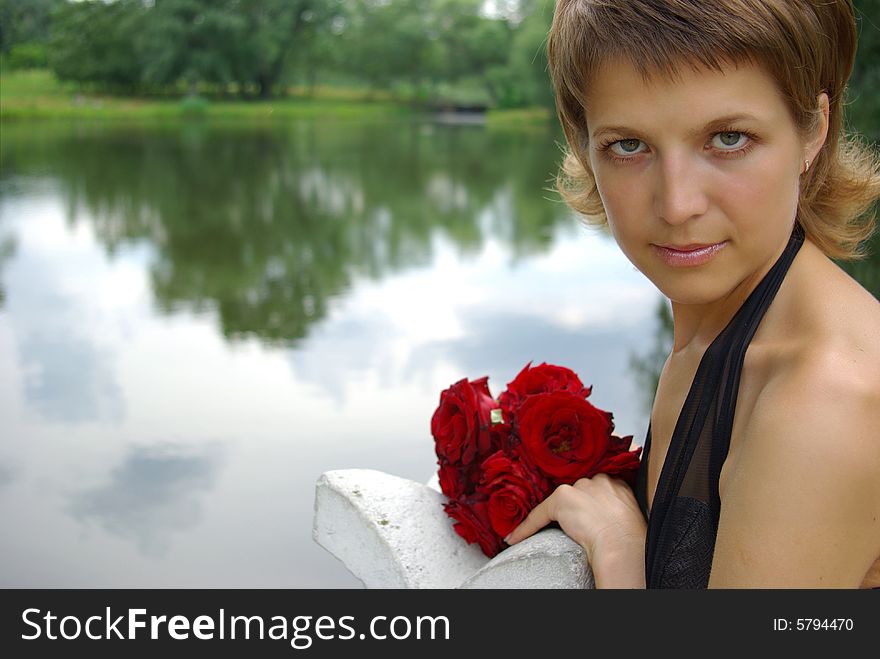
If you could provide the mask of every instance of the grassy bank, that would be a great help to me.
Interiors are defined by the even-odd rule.
[[[142,98],[83,93],[75,86],[59,82],[48,70],[33,70],[0,73],[0,120],[9,121],[42,119],[135,120],[171,120],[190,117],[203,117],[207,119],[250,120],[258,121],[294,118],[318,118],[358,119],[410,112],[406,107],[383,100],[369,100],[362,94],[340,90],[331,93],[321,90],[313,98],[298,94],[288,98],[262,101],[212,100],[201,97],[171,98]]]
[[[524,108],[522,109],[490,110],[487,114],[486,122],[488,127],[500,129],[520,129],[525,128],[546,129],[550,120],[555,121],[555,116],[546,108]]]
[[[0,122],[40,120],[102,120],[171,121],[191,118],[253,122],[311,118],[349,120],[377,119],[415,114],[409,105],[393,101],[387,96],[372,94],[361,90],[335,87],[317,88],[313,96],[293,87],[290,96],[281,99],[255,100],[208,99],[203,97],[169,98],[137,98],[102,94],[84,93],[75,85],[59,82],[50,71],[43,70],[0,72]],[[549,114],[546,110],[501,110],[488,112],[487,125],[502,128],[546,124]]]

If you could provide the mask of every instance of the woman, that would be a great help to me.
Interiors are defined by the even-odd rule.
[[[880,168],[871,152],[848,139],[842,129],[843,96],[855,55],[856,35],[852,4],[848,0],[720,1],[558,0],[548,44],[550,67],[568,147],[559,186],[568,203],[594,223],[607,224],[624,253],[672,302],[675,341],[660,378],[635,494],[621,481],[601,475],[556,489],[506,540],[512,545],[554,520],[585,549],[598,587],[878,587],[880,576],[880,304],[830,259],[855,257],[874,226],[866,211],[880,194]]]

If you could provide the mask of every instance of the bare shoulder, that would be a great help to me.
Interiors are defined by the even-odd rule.
[[[826,427],[830,423],[838,424],[841,430],[848,428],[857,436],[862,436],[880,421],[880,302],[828,258],[820,255],[811,263],[812,271],[793,298],[793,320],[779,334],[790,349],[780,352],[780,358],[772,360],[773,367],[768,373],[750,424],[752,433],[804,426]],[[864,449],[880,451],[880,436]],[[816,434],[807,432],[802,441]],[[818,251],[810,244],[812,253]]]
[[[770,433],[778,437],[780,445],[788,449],[798,449],[829,459],[836,455],[840,461],[850,457],[856,464],[880,468],[880,356],[877,344],[872,345],[868,342],[837,340],[803,349],[770,379],[746,428],[749,437],[760,437]],[[771,444],[751,441],[748,449],[756,451],[774,450]]]
[[[845,442],[840,446],[858,454],[860,459],[875,457],[880,461],[880,435],[866,438],[880,420],[880,302],[839,267],[807,242],[804,250],[814,258],[807,262],[809,273],[801,277],[798,290],[791,298],[788,322],[781,322],[776,345],[788,345],[788,350],[780,350],[767,373],[747,430],[747,434],[779,433],[801,446],[810,441],[824,444],[810,429],[839,430],[833,434],[865,438],[868,443],[860,447]]]
[[[880,316],[872,318],[869,311],[853,326],[825,333],[823,340],[806,343],[788,353],[767,381],[744,427],[741,447],[725,486],[710,585],[718,587],[858,587],[880,555],[880,356],[879,346]]]

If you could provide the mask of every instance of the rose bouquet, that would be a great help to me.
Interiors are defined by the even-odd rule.
[[[532,510],[558,486],[603,473],[619,477],[634,485],[642,447],[630,451],[632,436],[618,437],[612,433],[614,427],[612,414],[596,407],[587,400],[591,392],[571,369],[544,363],[532,368],[530,361],[495,401],[488,389],[488,376],[472,381],[463,378],[441,393],[439,405],[432,417],[431,426],[439,467],[440,490],[449,498],[443,509],[454,521],[454,530],[469,543],[477,542],[486,556],[493,557],[506,546],[503,540]]]

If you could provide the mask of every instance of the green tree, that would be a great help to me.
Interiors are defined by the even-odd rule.
[[[859,28],[859,46],[852,76],[850,81],[848,99],[852,104],[848,106],[848,114],[852,127],[880,143],[880,0],[855,0],[854,4]]]
[[[350,5],[349,23],[343,35],[342,46],[345,55],[343,66],[363,79],[374,89],[391,88],[404,82],[423,101],[434,95],[440,83],[455,84],[473,79],[485,86],[490,96],[495,92],[486,73],[491,67],[503,65],[507,58],[511,34],[508,24],[504,20],[492,19],[482,15],[482,0],[436,0],[430,3],[419,0],[359,0]]]
[[[52,12],[65,1],[63,0],[0,0],[0,53],[5,63],[11,68],[45,68],[47,64],[47,50]]]
[[[512,20],[518,21],[514,27],[511,45],[507,51],[507,59],[504,65],[490,68],[486,74],[498,104],[503,107],[541,106],[554,109],[554,98],[547,68],[546,47],[546,39],[552,19],[553,2],[545,1],[517,3],[516,10],[511,12]]]
[[[300,32],[295,47],[288,51],[283,68],[282,81],[291,81],[297,78],[305,83],[312,94],[321,74],[340,71],[345,57],[342,36],[350,19],[349,0],[325,0],[304,16],[304,21],[309,27]]]
[[[5,55],[9,54],[15,46],[23,44],[46,44],[49,39],[49,34],[52,12],[58,7],[63,4],[65,0],[0,0],[0,51]]]
[[[139,58],[144,62],[142,75],[144,82],[151,86],[166,87],[182,82],[193,92],[201,82],[224,87],[235,80],[235,62],[245,30],[245,22],[240,12],[233,11],[238,3],[228,0],[213,2],[206,0],[158,0],[148,9],[144,32],[137,36],[136,45]]]
[[[442,74],[444,79],[453,83],[469,78],[477,80],[484,86],[493,104],[498,105],[500,91],[495,84],[495,79],[488,73],[493,69],[505,64],[510,49],[512,32],[509,24],[505,20],[490,19],[482,14],[482,0],[439,0],[431,5],[432,26],[443,48]]]
[[[230,83],[236,83],[241,94],[252,89],[262,97],[270,97],[282,79],[295,51],[304,51],[316,43],[314,35],[325,28],[340,6],[339,0],[158,0],[148,12],[147,30],[138,40],[138,49],[145,64],[143,77],[148,83],[168,87],[182,81],[192,90],[203,83],[226,89]]]
[[[351,3],[348,26],[343,36],[342,45],[345,55],[342,65],[346,70],[362,79],[373,89],[389,89],[394,81],[405,79],[417,87],[426,71],[437,35],[429,33],[426,14],[420,11],[413,0],[356,0]]]
[[[144,25],[144,8],[141,0],[117,0],[113,2],[90,1],[61,4],[53,15],[50,38],[49,65],[60,79],[88,83],[129,91],[134,90],[141,80],[141,66],[133,44],[141,33]]]
[[[330,32],[332,23],[343,11],[343,4],[338,0],[234,0],[228,11],[238,14],[242,22],[242,28],[234,48],[238,81],[252,83],[261,97],[268,97],[274,94],[278,85],[285,77],[292,62],[300,61],[316,64],[316,53],[326,52],[326,40],[320,37]]]

